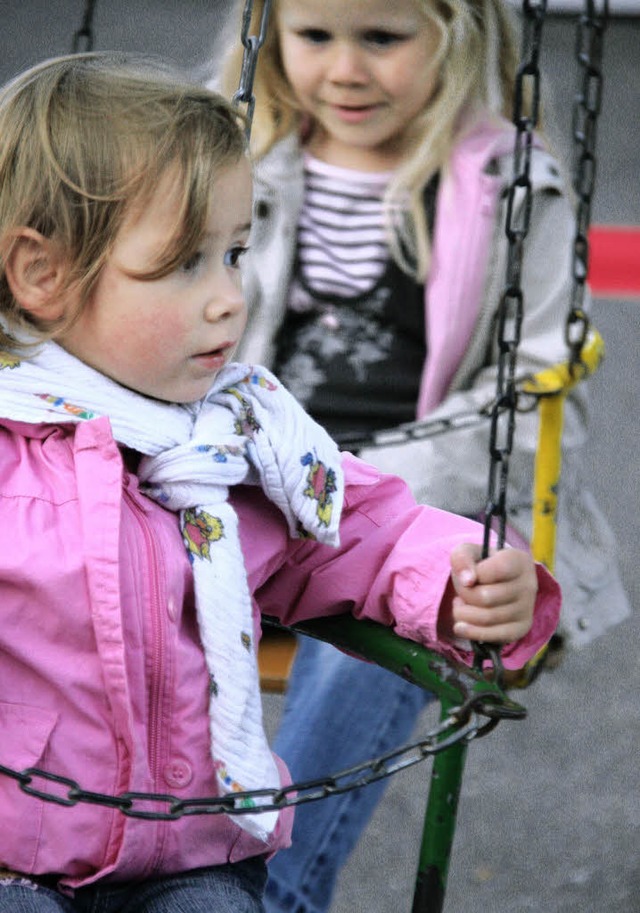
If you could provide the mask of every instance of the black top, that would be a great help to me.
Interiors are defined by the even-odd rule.
[[[414,420],[421,378],[427,356],[424,289],[390,260],[374,287],[366,293],[344,298],[317,292],[308,287],[296,262],[287,313],[276,337],[275,373],[314,418],[332,433],[371,431]],[[433,224],[436,181],[432,181],[424,195],[431,232]]]

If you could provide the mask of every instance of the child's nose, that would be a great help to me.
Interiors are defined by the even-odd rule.
[[[209,322],[213,323],[236,316],[244,310],[245,302],[240,283],[238,278],[221,277],[212,292],[205,308],[205,319]]]
[[[367,74],[362,54],[359,48],[351,42],[336,43],[330,62],[328,74],[331,81],[342,84],[361,84],[367,80]]]

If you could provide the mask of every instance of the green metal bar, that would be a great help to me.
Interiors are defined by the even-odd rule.
[[[458,806],[468,746],[466,742],[458,742],[434,757],[427,806],[425,814],[412,909],[412,913],[442,913],[447,882],[451,852],[455,833]],[[444,700],[441,705],[441,719],[446,719],[451,708]]]
[[[505,711],[503,715],[519,719],[526,714],[524,708],[510,699],[496,683],[485,678],[480,672],[460,663],[456,663],[419,644],[399,636],[389,628],[374,622],[356,619],[349,614],[301,622],[293,626],[289,630],[322,640],[364,659],[374,662],[432,693],[452,707],[458,706],[471,696],[479,693],[498,702]],[[272,619],[264,618],[265,623],[283,627]]]
[[[348,614],[296,624],[292,629],[299,633],[321,639],[356,655],[374,662],[435,694],[441,704],[441,721],[445,720],[472,695],[481,694],[490,701],[496,699],[506,717],[521,718],[527,713],[523,707],[510,699],[497,684],[484,678],[479,671],[446,660],[439,654],[411,641],[401,638],[390,629],[370,621],[359,621]],[[412,913],[441,913],[443,905],[467,748],[467,742],[460,741],[434,756],[415,885]]]
[[[305,622],[295,625],[293,629],[297,632],[323,640],[367,660],[374,662],[440,696],[446,696],[453,702],[460,702],[466,689],[458,684],[456,676],[443,676],[442,672],[445,662],[441,656],[425,649],[418,644],[395,635],[391,629],[372,622],[355,620],[350,614]]]

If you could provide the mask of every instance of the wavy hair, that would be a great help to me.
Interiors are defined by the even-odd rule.
[[[0,312],[9,324],[26,320],[41,339],[54,337],[68,328],[84,305],[109,255],[125,217],[152,197],[163,175],[175,173],[178,205],[175,233],[161,253],[153,271],[136,277],[151,280],[167,274],[195,253],[207,225],[213,184],[220,169],[237,161],[248,151],[239,113],[222,96],[188,80],[178,72],[152,59],[109,53],[66,56],[45,61],[17,77],[0,91]],[[43,326],[20,314],[7,281],[4,264],[18,229],[31,227],[55,242],[69,265],[63,291],[79,291],[79,307],[60,324]],[[8,345],[10,337],[0,331],[0,345]]]

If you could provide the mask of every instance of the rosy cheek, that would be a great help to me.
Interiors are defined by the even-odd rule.
[[[181,321],[173,320],[163,324],[162,331],[156,334],[152,335],[149,348],[166,360],[176,357],[176,354],[182,352],[185,347],[185,342],[187,335],[185,328]],[[151,350],[148,354],[151,356]]]
[[[183,321],[173,318],[167,313],[161,317],[157,315],[152,319],[137,322],[129,327],[129,338],[122,340],[122,345],[135,359],[140,372],[159,370],[160,364],[170,361],[183,347],[185,332]]]

